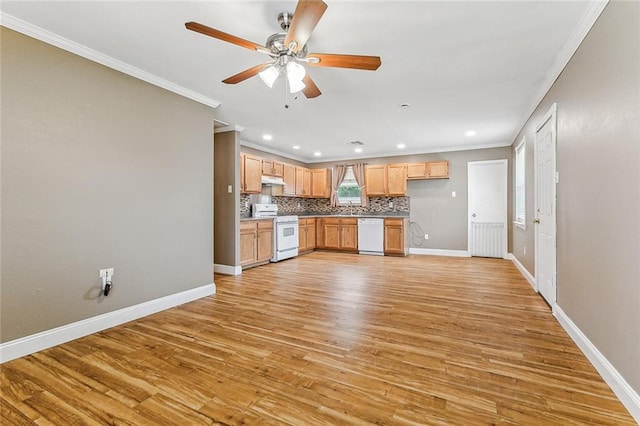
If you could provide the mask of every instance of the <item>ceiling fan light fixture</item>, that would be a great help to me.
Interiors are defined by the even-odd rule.
[[[295,62],[291,61],[287,63],[286,68],[287,79],[289,84],[291,94],[292,93],[296,93],[304,89],[306,86],[303,80],[305,76],[306,72],[303,66]]]
[[[259,75],[263,82],[270,88],[272,88],[275,81],[278,77],[280,73],[279,69],[275,65],[270,65],[260,72]]]

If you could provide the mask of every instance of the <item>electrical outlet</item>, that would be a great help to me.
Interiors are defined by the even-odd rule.
[[[452,191],[451,195],[453,199],[454,198],[456,197],[456,191]]]
[[[393,208],[394,203],[393,202],[389,202],[388,204],[389,208]]]
[[[424,235],[424,239],[427,240],[429,239],[429,235],[425,233]]]
[[[297,204],[297,208],[300,208],[301,207],[301,203],[299,201]]]

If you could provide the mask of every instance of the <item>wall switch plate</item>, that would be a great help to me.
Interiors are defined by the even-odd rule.
[[[427,240],[429,239],[429,235],[425,233],[424,235],[424,239]]]
[[[114,274],[114,268],[107,268],[105,269],[100,269],[99,272],[99,277],[102,278],[109,278],[113,276]]]
[[[228,193],[232,193],[233,192],[233,188],[232,185],[228,185],[227,190]]]
[[[451,195],[453,199],[454,198],[456,197],[456,191],[452,191]]]

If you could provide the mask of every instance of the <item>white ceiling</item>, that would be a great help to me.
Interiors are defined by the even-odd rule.
[[[216,119],[243,128],[242,138],[247,144],[308,162],[454,150],[510,145],[539,100],[554,80],[603,7],[603,2],[571,1],[353,1],[325,0],[329,7],[308,42],[309,52],[378,55],[383,64],[376,72],[334,68],[306,67],[323,94],[316,99],[287,95],[281,78],[271,90],[256,76],[237,85],[224,85],[221,80],[268,59],[265,55],[186,30],[183,23],[192,20],[263,45],[270,34],[280,31],[276,18],[279,12],[295,10],[296,1],[234,1],[182,2],[158,1],[2,1],[3,26],[9,17],[33,25],[114,59],[179,87],[209,103],[221,102],[215,110]],[[364,152],[356,155],[347,141],[362,140]],[[261,139],[264,132],[274,136],[269,143]],[[469,129],[478,132],[471,138],[464,135]],[[407,145],[402,151],[395,147],[400,143]],[[399,108],[402,103],[411,104],[408,109]],[[322,157],[314,157],[315,150],[322,152]]]

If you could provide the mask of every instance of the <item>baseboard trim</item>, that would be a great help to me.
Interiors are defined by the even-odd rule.
[[[434,249],[409,248],[409,254],[426,255],[440,256],[459,257],[469,257],[468,251],[464,250],[456,250]]]
[[[219,264],[214,264],[214,272],[217,273],[228,275],[241,275],[242,273],[242,267],[240,266],[234,266]]]
[[[94,333],[164,310],[217,293],[214,282],[203,286],[138,304],[58,327],[4,343],[0,345],[0,364],[18,358]]]
[[[533,289],[533,290],[537,292],[537,287],[536,282],[534,277],[519,261],[512,253],[508,253],[508,257],[514,264],[524,277],[529,283]]]
[[[625,407],[636,421],[640,424],[640,396],[626,381],[615,368],[607,359],[562,310],[558,304],[553,305],[553,314],[564,329],[589,360]]]

